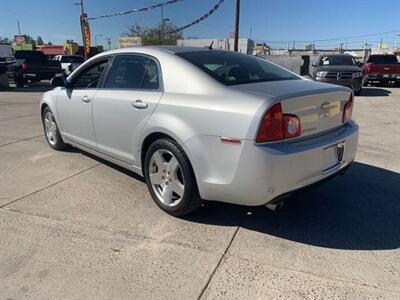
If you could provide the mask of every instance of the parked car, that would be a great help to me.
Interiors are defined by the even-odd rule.
[[[3,72],[1,73],[6,74],[11,78],[12,78],[13,71],[15,67],[15,62],[16,62],[15,58],[14,51],[11,44],[9,43],[0,43],[0,66]]]
[[[363,84],[366,85],[373,82],[377,82],[380,84],[386,84],[386,85],[390,82],[394,82],[396,86],[400,86],[400,65],[396,56],[387,54],[386,55],[376,54],[368,57],[365,64],[363,69],[364,75],[364,79]]]
[[[51,148],[62,151],[68,144],[82,149],[144,176],[151,195],[157,205],[169,214],[180,216],[191,212],[200,206],[202,199],[220,201],[251,206],[266,205],[273,208],[281,202],[284,196],[298,189],[320,182],[346,170],[355,158],[358,141],[358,126],[351,118],[354,101],[352,92],[349,88],[306,80],[291,72],[260,58],[234,52],[186,47],[139,47],[116,50],[100,54],[84,63],[66,79],[56,78],[51,81],[55,89],[44,94],[40,103],[45,136]]]
[[[320,56],[317,62],[313,64],[314,68],[313,73],[313,78],[317,81],[341,85],[349,87],[353,90],[356,95],[360,95],[362,88],[362,83],[363,75],[362,71],[361,64],[356,61],[355,58],[350,55],[342,54],[336,54],[334,55],[324,55]]]
[[[16,51],[15,54],[16,62],[13,74],[14,80],[17,86],[20,87],[24,86],[28,81],[33,82],[37,82],[43,80],[49,80],[56,76],[63,76],[60,62],[56,61],[48,60],[43,52],[37,51],[33,51],[23,50],[21,51]]]
[[[58,61],[61,63],[62,72],[66,75],[67,75],[71,74],[73,70],[74,70],[80,65],[84,62],[84,58],[82,56],[78,55],[58,55],[53,58],[53,60]]]

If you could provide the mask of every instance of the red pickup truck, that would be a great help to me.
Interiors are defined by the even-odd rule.
[[[400,87],[400,63],[395,55],[380,55],[370,55],[363,67],[363,85],[365,86],[372,82],[378,82],[381,84],[387,84],[394,81],[396,86]]]

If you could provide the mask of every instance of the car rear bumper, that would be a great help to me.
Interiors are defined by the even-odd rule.
[[[362,88],[362,77],[353,79],[344,79],[324,78],[318,77],[317,76],[316,81],[321,82],[339,85],[348,87],[356,91]]]
[[[365,79],[369,80],[370,81],[381,81],[387,80],[391,81],[398,80],[400,81],[400,74],[381,74],[375,73],[377,74],[369,74],[365,75]]]
[[[244,205],[255,206],[267,204],[280,196],[316,183],[333,176],[349,166],[355,158],[358,142],[358,125],[352,121],[347,124],[331,132],[305,140],[294,142],[283,142],[255,145],[254,141],[246,140],[240,145],[232,145],[222,144],[219,138],[207,136],[196,136],[185,143],[184,148],[188,154],[194,169],[199,189],[200,195],[205,199]],[[344,151],[341,160],[336,158],[338,146],[344,144]]]

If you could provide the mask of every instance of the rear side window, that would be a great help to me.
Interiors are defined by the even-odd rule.
[[[382,64],[397,64],[398,62],[398,60],[396,56],[394,55],[372,55],[374,56],[370,56],[367,62],[367,63]]]
[[[138,55],[122,55],[116,57],[110,70],[105,83],[105,88],[112,89],[159,89],[159,77],[157,64],[149,57]]]

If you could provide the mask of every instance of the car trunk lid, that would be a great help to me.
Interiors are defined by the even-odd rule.
[[[342,125],[343,107],[349,100],[351,96],[351,91],[347,88],[326,84],[322,84],[307,80],[288,80],[286,81],[278,81],[239,85],[232,87],[243,92],[245,91],[254,94],[265,96],[268,100],[268,105],[267,110],[275,103],[280,102],[282,107],[283,114],[293,114],[299,117],[301,124],[301,137],[309,136],[333,129]]]

